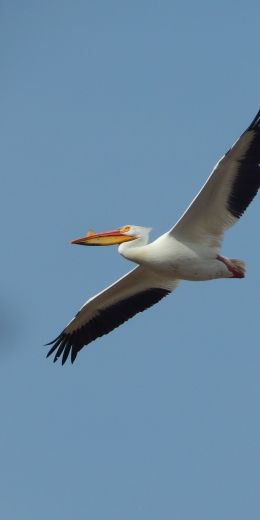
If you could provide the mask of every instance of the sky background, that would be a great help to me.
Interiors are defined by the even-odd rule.
[[[129,223],[153,227],[152,239],[173,225],[204,182],[215,163],[251,121],[260,106],[259,2],[219,1],[214,3],[205,1],[29,1],[1,1],[0,6],[1,257],[0,292],[0,516],[5,520],[87,519],[136,520],[146,519],[203,520],[258,520],[260,507],[260,437],[259,250],[260,197],[256,198],[241,221],[226,234],[222,254],[246,260],[247,276],[244,280],[220,280],[207,283],[182,283],[176,292],[157,305],[82,351],[73,366],[52,363],[43,344],[57,336],[84,301],[133,267],[112,248],[83,248],[69,245],[69,240],[84,234],[88,227],[103,231]]]

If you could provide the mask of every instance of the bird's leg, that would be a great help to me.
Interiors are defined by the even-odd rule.
[[[220,255],[217,255],[216,259],[224,263],[228,270],[232,275],[231,278],[244,278],[245,276],[245,265],[243,261],[235,259],[229,259]]]

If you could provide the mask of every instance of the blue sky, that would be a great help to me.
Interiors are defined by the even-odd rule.
[[[74,365],[61,366],[45,359],[46,348],[41,346],[55,337],[87,298],[127,271],[131,266],[112,248],[82,248],[69,245],[69,240],[83,234],[89,226],[101,231],[129,223],[153,227],[152,239],[171,227],[201,186],[215,163],[252,120],[260,105],[259,2],[194,2],[146,1],[49,2],[15,1],[0,3],[1,86],[1,279],[0,378],[1,384],[0,473],[0,516],[6,520],[61,518],[65,520],[141,519],[256,520],[259,516],[260,355],[259,350],[259,196],[235,228],[227,233],[222,250],[223,255],[246,260],[247,276],[244,280],[224,280],[205,283],[183,283],[172,296],[82,351]]]

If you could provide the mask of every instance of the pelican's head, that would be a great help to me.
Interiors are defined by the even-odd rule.
[[[93,246],[95,245],[97,246],[114,245],[139,239],[145,240],[147,243],[149,234],[152,228],[148,228],[137,226],[132,225],[128,225],[122,227],[115,230],[105,232],[95,233],[90,229],[85,236],[71,241],[72,244],[77,244]]]

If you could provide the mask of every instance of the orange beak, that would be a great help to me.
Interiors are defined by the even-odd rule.
[[[91,229],[87,232],[86,236],[73,240],[69,243],[76,244],[94,246],[101,246],[114,245],[133,240],[138,237],[132,235],[128,235],[122,232],[121,229],[111,231],[98,233],[94,233]]]

